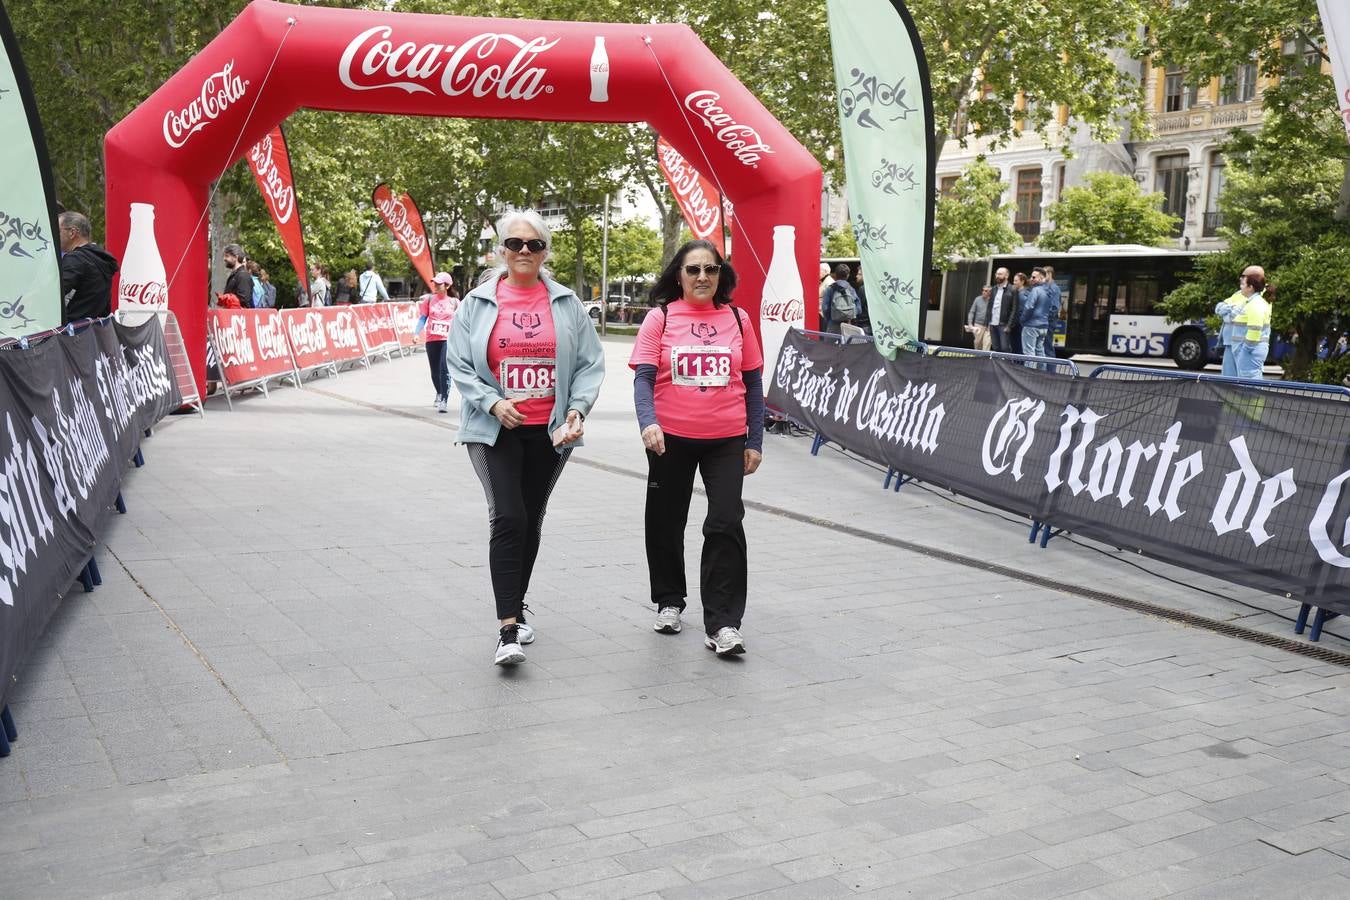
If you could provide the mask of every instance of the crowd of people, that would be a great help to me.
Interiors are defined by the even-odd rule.
[[[1060,320],[1062,291],[1055,279],[1054,269],[1049,266],[1033,267],[1030,276],[1020,272],[1010,278],[1008,269],[1003,267],[996,270],[993,284],[984,286],[973,300],[966,314],[966,330],[972,333],[975,349],[1033,356],[1054,357],[1056,323]]]

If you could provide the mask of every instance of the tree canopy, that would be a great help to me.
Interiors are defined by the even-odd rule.
[[[933,264],[940,268],[951,268],[956,258],[985,256],[993,252],[1008,252],[1021,243],[1021,238],[1008,222],[1009,205],[1000,203],[1003,189],[997,170],[980,156],[964,170],[948,194],[939,197],[936,205],[933,256]]]
[[[1037,244],[1044,250],[1063,251],[1080,244],[1140,244],[1148,246],[1162,246],[1173,234],[1179,219],[1162,211],[1163,197],[1161,193],[1144,194],[1131,176],[1096,171],[1087,175],[1085,185],[1066,189],[1058,202],[1046,207],[1046,216],[1055,222],[1054,230],[1040,234]]]

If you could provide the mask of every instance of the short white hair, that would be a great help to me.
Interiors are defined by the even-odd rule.
[[[550,229],[542,217],[535,210],[509,210],[498,219],[496,226],[496,231],[498,239],[497,249],[499,253],[505,250],[503,242],[509,230],[518,223],[523,223],[531,227],[546,244],[545,255],[551,250],[552,242]]]

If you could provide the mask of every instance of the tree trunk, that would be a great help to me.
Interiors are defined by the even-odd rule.
[[[1322,336],[1320,325],[1313,321],[1305,320],[1296,322],[1297,335],[1293,357],[1284,374],[1287,380],[1307,381],[1312,365],[1316,359],[1317,348]]]
[[[673,257],[680,245],[681,229],[684,223],[683,216],[678,206],[673,203],[663,208],[661,218],[662,248],[662,269]]]

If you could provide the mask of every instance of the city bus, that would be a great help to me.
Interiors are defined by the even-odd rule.
[[[1218,337],[1201,321],[1171,322],[1155,308],[1158,301],[1175,288],[1193,268],[1200,252],[1145,247],[1140,245],[1076,246],[1065,252],[1018,253],[957,262],[955,268],[944,273],[936,304],[931,295],[923,336],[928,343],[960,345],[965,335],[963,328],[970,303],[1001,267],[1030,275],[1032,267],[1052,265],[1062,293],[1060,319],[1055,323],[1055,346],[1058,355],[1092,354],[1142,358],[1171,358],[1179,368],[1197,370],[1219,359]]]

